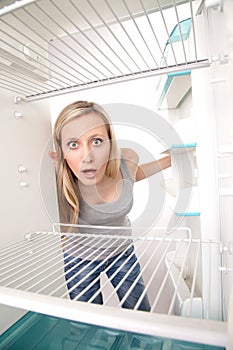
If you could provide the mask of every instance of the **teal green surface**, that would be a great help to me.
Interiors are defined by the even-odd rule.
[[[181,217],[186,216],[199,216],[202,214],[199,212],[178,212],[174,214],[177,216],[183,216]]]
[[[84,350],[117,350],[137,350],[141,349],[150,350],[224,350],[223,348],[210,346],[201,344],[190,343],[168,339],[138,334],[90,325],[77,322],[72,322],[67,320],[40,314],[30,312],[21,319],[4,333],[0,338],[0,350],[22,350],[73,350],[77,349]]]
[[[174,144],[170,147],[173,149],[189,148],[194,148],[198,145],[195,143],[187,143],[183,144]]]
[[[172,43],[177,42],[182,40],[186,40],[189,37],[192,23],[192,19],[190,18],[188,18],[180,22],[175,26],[170,35],[170,39]]]

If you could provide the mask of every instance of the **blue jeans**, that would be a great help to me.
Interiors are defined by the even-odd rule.
[[[144,283],[141,277],[134,283],[140,272],[140,266],[135,255],[133,246],[131,247],[122,255],[117,255],[104,261],[99,260],[97,261],[90,261],[72,257],[65,253],[64,255],[65,269],[65,276],[71,300],[75,298],[80,301],[87,301],[91,299],[91,302],[99,304],[103,304],[103,300],[102,293],[99,291],[100,287],[100,273],[104,271],[115,289],[119,299],[121,301],[133,283],[135,284],[132,290],[124,301],[122,305],[123,308],[133,309],[144,290]],[[150,311],[150,304],[147,295],[145,295],[137,308],[138,310]],[[124,279],[123,283],[120,282]],[[77,296],[80,294],[81,292],[81,296]]]

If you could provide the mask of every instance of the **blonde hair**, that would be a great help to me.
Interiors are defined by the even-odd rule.
[[[70,104],[61,111],[54,125],[54,143],[57,156],[57,186],[60,220],[63,223],[77,224],[79,215],[79,201],[77,189],[76,178],[69,166],[64,158],[61,139],[61,131],[64,125],[70,121],[80,116],[91,112],[95,112],[102,118],[105,123],[111,144],[111,147],[109,159],[106,169],[106,175],[112,178],[116,177],[119,170],[120,162],[119,151],[118,149],[114,132],[110,119],[104,109],[96,103],[84,101],[77,101]]]

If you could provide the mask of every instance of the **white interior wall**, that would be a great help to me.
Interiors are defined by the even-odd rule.
[[[150,77],[148,78],[142,78],[137,80],[129,81],[122,83],[115,83],[108,85],[103,86],[70,93],[56,97],[50,98],[51,117],[54,122],[60,110],[68,104],[77,100],[83,100],[92,101],[97,103],[101,105],[113,103],[122,103],[139,105],[146,108],[154,110],[155,108],[155,97],[156,85],[157,77]]]
[[[226,246],[232,239],[232,220],[230,219],[232,210],[232,152],[227,153],[226,149],[230,150],[232,147],[232,137],[233,133],[232,122],[232,63],[229,59],[232,53],[232,48],[227,47],[228,32],[226,27],[229,11],[223,12],[213,8],[209,13],[210,42],[212,65],[207,69],[193,72],[192,77],[194,109],[198,137],[197,158],[199,194],[200,192],[201,230],[203,239],[221,240]],[[216,253],[211,256],[203,253],[203,266],[208,266],[208,259],[210,258],[212,270],[212,275],[208,269],[203,269],[203,296],[205,303],[208,301],[212,307],[212,318],[226,318],[230,292],[232,285],[232,275],[227,272],[221,272],[220,268],[225,269],[230,271],[232,267],[232,256],[227,252],[222,255],[216,249]],[[209,289],[214,291],[210,299],[208,293]],[[232,34],[229,38],[229,43],[232,43]],[[227,195],[222,197],[222,190]]]
[[[232,97],[233,85],[233,28],[232,24],[233,2],[229,0],[224,2],[224,12],[226,17],[225,23],[226,27],[227,39],[228,64],[226,67],[227,86],[228,86],[227,94],[228,108],[227,112],[228,129],[227,127],[228,133],[224,139],[224,143],[229,145],[231,150],[230,157],[228,155],[228,162],[227,173],[229,170],[230,178],[226,179],[225,185],[228,189],[232,196],[223,197],[222,200],[225,203],[222,203],[221,212],[222,230],[224,234],[224,239],[228,242],[232,242],[232,236],[233,218],[231,214],[230,214],[233,210],[233,125],[232,121],[233,101]],[[226,296],[224,305],[225,307],[224,313],[228,315],[228,319],[230,318],[228,313],[230,300],[233,290],[233,278],[229,277],[229,273],[226,271],[224,281],[224,288]],[[229,252],[225,254],[223,262],[232,275],[233,267],[233,261],[232,256]],[[219,123],[221,123],[222,118],[220,113]],[[226,98],[224,95],[224,102]]]
[[[41,198],[44,192],[41,188],[41,166],[46,158],[45,149],[50,138],[51,132],[51,124],[48,103],[46,102],[21,103],[15,104],[14,100],[15,94],[0,90],[1,102],[1,116],[0,123],[1,137],[0,141],[1,145],[1,177],[0,186],[1,200],[0,204],[1,222],[1,247],[7,246],[14,242],[24,239],[24,233],[43,230],[47,231],[51,229],[51,216],[45,211],[44,200],[48,199],[55,203],[55,181],[52,162],[48,162],[45,175],[49,190],[47,193],[47,198]],[[0,310],[1,315],[0,320],[0,334],[5,330],[21,316],[23,311],[2,306],[1,305]],[[23,165],[27,171],[21,173],[17,170],[19,165]],[[14,115],[15,112],[21,112],[22,118],[16,119]],[[53,205],[52,217],[56,216],[56,205]],[[27,184],[27,187],[20,187],[20,183]]]
[[[48,142],[51,141],[51,126],[48,102],[44,101],[27,103],[23,102],[15,104],[14,99],[15,95],[1,90],[1,107],[2,111],[1,124],[1,159],[2,163],[1,174],[1,200],[2,230],[4,238],[1,242],[1,246],[9,244],[23,238],[25,233],[37,230],[48,230],[52,224],[51,218],[47,214],[44,209],[44,202],[46,199],[42,197],[43,192],[41,178],[41,174],[44,158],[47,158],[46,149]],[[53,175],[53,164],[50,162],[47,169],[46,180],[50,183],[51,197],[55,196],[55,178]],[[21,112],[22,118],[17,119],[14,115],[15,112]],[[25,171],[20,173],[18,169],[19,164],[24,167]],[[54,215],[56,212],[56,207],[54,207]]]
[[[226,247],[222,254],[220,263],[222,270],[221,276],[222,282],[222,302],[223,308],[222,312],[224,319],[227,319],[230,296],[233,288],[233,277],[232,279],[233,263],[232,252],[229,248],[232,241],[232,227],[233,223],[231,214],[233,210],[233,127],[232,118],[233,102],[232,98],[233,80],[233,33],[232,20],[231,23],[233,5],[231,1],[225,1],[223,7],[223,11],[212,11],[210,21],[212,32],[210,39],[212,44],[211,56],[217,58],[211,66],[210,76],[212,104],[212,111],[214,119],[214,138],[216,151],[215,158],[218,195],[219,225],[219,236],[225,247]]]

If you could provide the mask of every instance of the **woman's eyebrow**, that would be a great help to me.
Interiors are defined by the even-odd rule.
[[[72,141],[76,141],[79,139],[76,137],[73,137],[63,140],[64,144],[65,143]]]
[[[105,138],[103,137],[107,136],[100,133],[98,133],[91,135],[90,138],[100,137]]]

